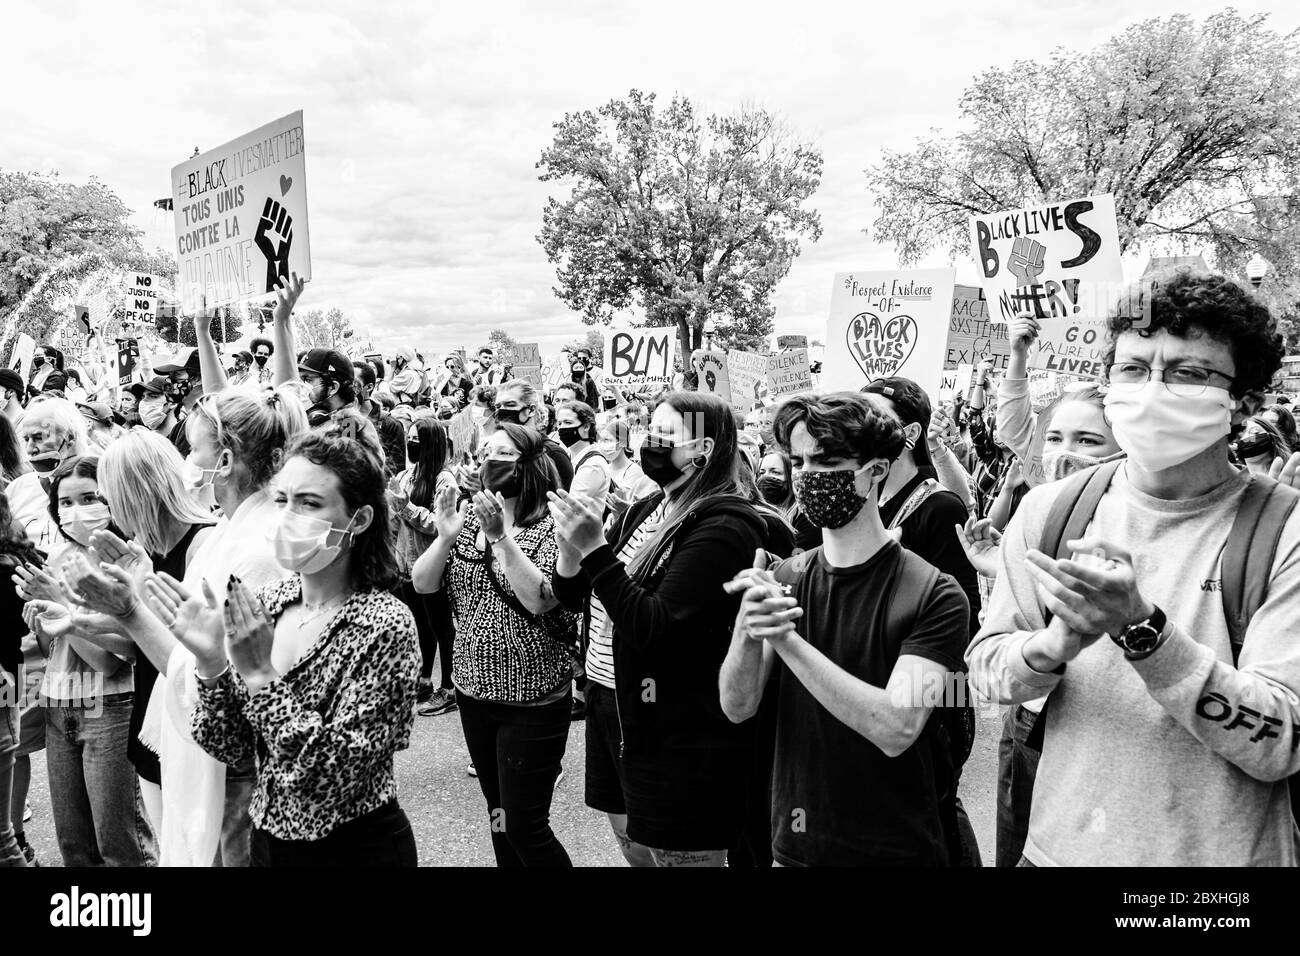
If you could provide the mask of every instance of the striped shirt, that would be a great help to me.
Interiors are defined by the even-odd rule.
[[[590,598],[590,620],[589,639],[585,662],[586,675],[597,683],[611,690],[615,689],[615,674],[612,647],[613,626],[599,598],[593,593]],[[616,557],[626,566],[631,562],[646,539],[655,532],[663,521],[667,499],[661,504],[637,526]]]

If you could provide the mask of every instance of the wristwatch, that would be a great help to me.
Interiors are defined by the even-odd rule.
[[[1165,613],[1158,607],[1153,605],[1154,611],[1148,618],[1128,625],[1116,635],[1111,635],[1114,642],[1124,651],[1127,658],[1131,660],[1137,660],[1147,657],[1157,649],[1161,642],[1161,636],[1165,630],[1167,621]]]

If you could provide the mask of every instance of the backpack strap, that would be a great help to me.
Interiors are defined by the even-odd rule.
[[[911,551],[902,548],[902,557],[899,573],[896,577],[886,613],[886,631],[891,635],[907,636],[912,630],[939,579],[939,570]]]
[[[907,518],[932,494],[940,489],[939,481],[928,477],[917,487],[903,504],[890,523],[887,529],[892,530],[900,527]]]
[[[1250,619],[1265,600],[1270,575],[1284,526],[1300,499],[1300,493],[1265,476],[1252,475],[1246,487],[1221,557],[1222,598],[1229,630],[1234,667],[1238,662]]]
[[[1070,476],[1061,482],[1062,488],[1052,505],[1043,529],[1039,550],[1045,554],[1059,558],[1070,557],[1066,542],[1077,539],[1084,533],[1122,460],[1116,460],[1096,466]]]

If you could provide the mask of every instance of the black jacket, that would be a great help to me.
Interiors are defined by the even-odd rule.
[[[731,496],[711,498],[697,503],[671,537],[658,545],[646,572],[633,581],[617,555],[635,529],[662,502],[662,492],[634,504],[608,535],[609,542],[583,559],[580,574],[573,578],[553,577],[553,590],[563,605],[581,611],[593,590],[613,622],[616,694],[625,753],[681,749],[746,748],[752,744],[752,722],[733,725],[721,710],[717,677],[730,643],[740,597],[726,594],[721,586],[752,563],[755,550],[765,545],[766,523],[749,501]]]

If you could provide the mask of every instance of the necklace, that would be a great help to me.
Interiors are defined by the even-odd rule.
[[[323,614],[334,606],[343,603],[350,596],[350,592],[344,592],[343,594],[328,601],[313,606],[304,600],[302,604],[303,610],[310,613],[297,624],[297,629],[302,630],[309,624],[320,618]]]

